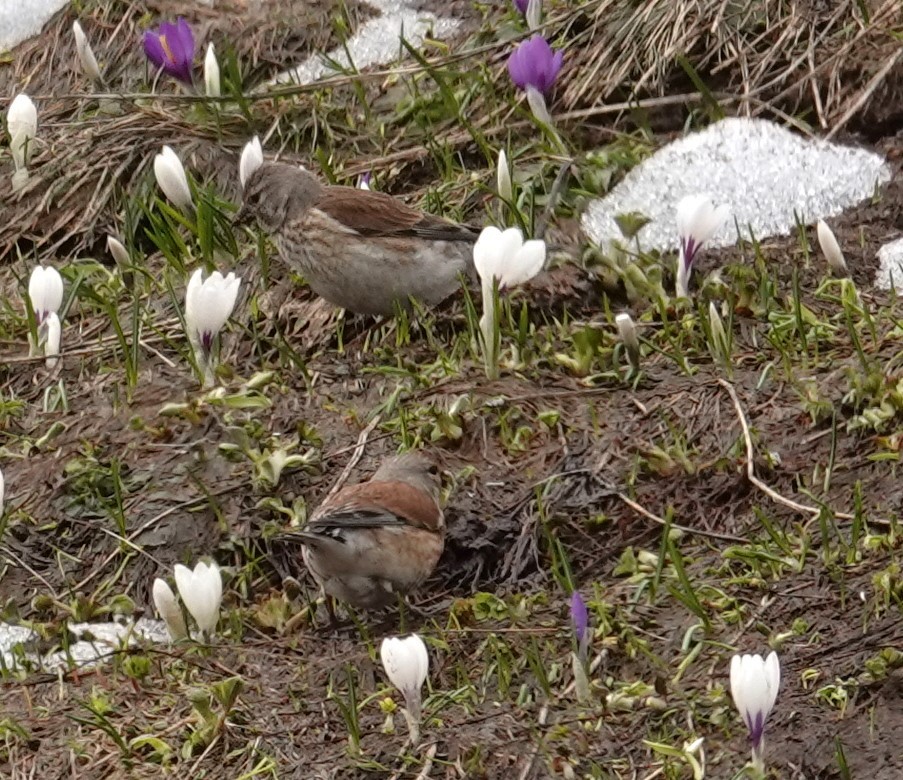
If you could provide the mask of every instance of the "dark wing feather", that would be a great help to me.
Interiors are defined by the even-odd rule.
[[[340,186],[330,186],[325,188],[315,207],[342,224],[365,236],[403,237],[407,236],[420,237],[435,240],[458,241],[474,241],[478,234],[473,228],[416,210],[384,193]]]

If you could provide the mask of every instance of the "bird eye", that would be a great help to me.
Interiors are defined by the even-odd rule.
[[[440,470],[437,464],[430,464],[428,467],[428,473],[432,476],[438,477],[440,474]]]

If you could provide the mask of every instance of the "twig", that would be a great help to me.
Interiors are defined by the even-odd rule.
[[[846,125],[849,120],[857,113],[873,94],[884,80],[893,67],[898,63],[903,55],[903,49],[898,49],[894,55],[889,57],[887,61],[872,78],[851,103],[845,112],[824,137],[829,140]]]
[[[721,540],[745,544],[748,540],[732,535],[685,526],[674,523],[670,523],[671,528],[687,533]],[[660,525],[665,526],[669,524],[666,520],[654,514],[647,510],[641,505],[631,499],[623,493],[616,492],[617,497],[635,511],[652,521]]]
[[[731,398],[743,432],[746,450],[746,475],[751,484],[777,503],[801,513],[816,516],[821,512],[821,508],[811,506],[799,503],[780,494],[774,490],[756,476],[754,468],[754,449],[748,422],[742,408],[740,400],[733,385],[718,377],[717,381],[726,389]],[[830,510],[836,518],[848,520],[855,520],[855,515]],[[886,525],[890,525],[889,520],[870,518],[870,522]]]
[[[346,482],[350,474],[361,458],[367,443],[369,436],[378,424],[381,418],[381,415],[376,415],[373,419],[360,434],[352,456],[339,477],[328,493],[327,497],[334,495]]]

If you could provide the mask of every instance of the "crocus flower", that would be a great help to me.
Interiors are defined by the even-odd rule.
[[[192,195],[184,168],[179,158],[170,146],[163,146],[162,152],[156,155],[154,161],[154,171],[156,180],[160,188],[169,201],[178,207],[189,208],[193,202]]]
[[[0,517],[2,517],[4,508],[5,484],[3,474],[1,469],[0,472]]]
[[[13,191],[18,191],[28,180],[27,165],[33,142],[37,132],[37,113],[35,105],[27,95],[19,94],[12,101],[7,112],[7,128],[10,140],[10,149],[16,170],[12,178]]]
[[[589,614],[585,603],[579,591],[574,591],[571,598],[570,605],[570,615],[581,658],[585,659],[590,636],[589,627]]]
[[[511,174],[508,164],[507,157],[504,149],[499,151],[497,166],[497,191],[500,198],[504,201],[509,203],[513,201],[513,188]]]
[[[245,145],[241,154],[239,166],[239,174],[241,186],[244,187],[250,175],[262,165],[264,161],[261,143],[257,135]]]
[[[473,248],[474,264],[481,281],[483,312],[480,323],[483,340],[484,362],[487,376],[495,379],[497,375],[498,329],[494,290],[496,282],[500,291],[524,283],[534,277],[543,267],[546,255],[546,246],[543,240],[524,240],[519,228],[509,228],[503,231],[494,226],[488,226],[482,231]]]
[[[43,344],[46,359],[45,363],[48,368],[54,368],[58,361],[58,356],[60,352],[61,332],[61,325],[57,312],[51,312],[44,321],[39,330],[39,342]]]
[[[546,96],[553,85],[562,66],[563,51],[553,52],[545,38],[537,34],[520,44],[511,55],[508,62],[508,70],[514,84],[525,91],[532,113],[541,122],[548,125],[553,123],[546,103]]]
[[[181,16],[175,24],[169,23],[161,23],[159,30],[148,30],[144,35],[143,42],[146,55],[154,66],[185,83],[191,85],[193,81],[194,38],[190,26]]]
[[[107,249],[118,265],[123,266],[128,266],[130,262],[129,254],[125,246],[114,236],[108,235],[107,242]]]
[[[411,741],[416,746],[419,742],[419,727],[421,715],[421,689],[427,677],[429,668],[429,660],[426,645],[418,634],[412,634],[406,638],[390,637],[383,639],[380,650],[380,655],[383,667],[390,681],[402,694],[405,700],[407,718]]]
[[[542,94],[547,94],[554,84],[563,63],[563,51],[553,51],[543,36],[537,34],[519,44],[508,60],[508,69],[511,79],[518,88],[525,90],[531,86]]]
[[[367,172],[360,177],[359,184],[359,188],[365,190],[370,190],[370,183],[372,176],[371,172]]]
[[[689,293],[689,281],[691,276],[693,263],[702,245],[713,236],[729,216],[729,207],[723,204],[715,207],[708,195],[696,194],[686,196],[678,203],[676,219],[680,246],[676,285],[676,293],[678,297],[687,297]]]
[[[187,637],[188,633],[183,613],[177,602],[174,594],[167,582],[159,577],[154,580],[152,594],[155,607],[158,613],[165,623],[170,637],[173,641],[178,641]]]
[[[631,367],[635,371],[639,371],[640,355],[640,347],[636,327],[634,321],[628,313],[619,313],[615,318],[615,322],[621,340],[625,347]]]
[[[198,561],[193,571],[180,564],[176,564],[174,572],[177,588],[180,596],[188,611],[194,619],[199,629],[205,637],[214,631],[218,622],[222,595],[222,580],[219,568],[215,563],[208,564]]]
[[[849,275],[847,265],[843,253],[833,232],[824,220],[819,219],[817,223],[817,236],[820,247],[826,259],[829,266],[834,273],[841,277],[845,277]]]
[[[204,71],[205,89],[207,97],[218,97],[221,95],[220,72],[219,65],[216,57],[213,43],[211,41],[208,45],[204,63]]]
[[[98,63],[91,46],[79,22],[74,20],[73,25],[73,34],[75,39],[77,55],[84,73],[94,82],[101,84],[103,80]]]
[[[780,668],[778,656],[775,652],[771,652],[764,661],[761,655],[734,655],[731,660],[730,675],[730,687],[734,702],[749,731],[752,748],[752,759],[754,765],[761,773],[764,769],[763,751],[765,723],[775,703],[780,683]]]
[[[234,308],[241,281],[232,271],[225,277],[217,270],[204,279],[202,269],[196,269],[190,279],[186,289],[185,310],[185,319],[189,337],[202,351],[202,357],[206,359],[210,356],[214,338],[231,315]]]
[[[57,313],[62,304],[64,287],[62,278],[58,271],[52,266],[36,266],[33,270],[29,279],[28,294],[37,323],[39,327],[44,323],[51,313]]]

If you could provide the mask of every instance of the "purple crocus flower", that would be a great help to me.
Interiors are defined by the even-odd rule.
[[[578,646],[578,653],[582,660],[586,660],[585,659],[590,637],[589,626],[589,616],[587,607],[579,591],[574,591],[571,598],[570,605],[570,613]]]
[[[518,11],[522,14],[526,14],[527,9],[529,4],[529,0],[514,0],[514,4]]]
[[[194,39],[192,31],[185,19],[180,17],[175,24],[165,22],[160,25],[159,30],[148,30],[144,35],[143,42],[146,55],[153,65],[188,85],[193,84]]]
[[[543,95],[548,93],[555,81],[562,66],[564,52],[552,50],[549,44],[541,35],[537,34],[518,45],[508,60],[508,69],[511,79],[518,88],[525,90],[532,88]]]

